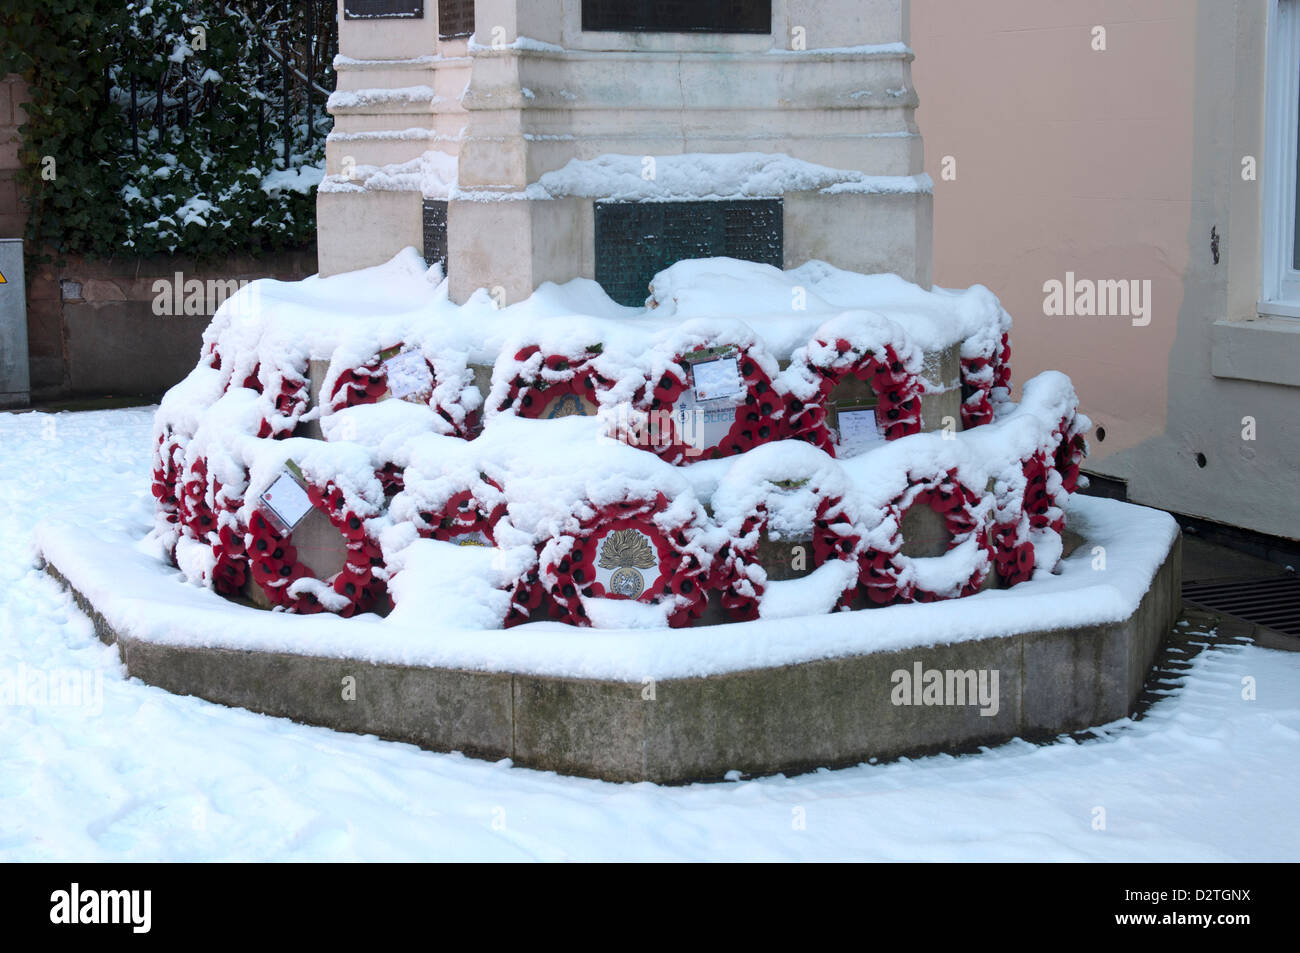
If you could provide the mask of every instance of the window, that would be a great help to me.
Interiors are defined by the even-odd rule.
[[[1263,181],[1263,233],[1261,271],[1261,313],[1300,317],[1300,190],[1296,189],[1300,166],[1300,82],[1300,0],[1272,0],[1268,28],[1267,77],[1266,151],[1260,164]]]
[[[474,0],[438,0],[438,27],[440,39],[446,39],[467,37],[473,34],[475,29],[475,17]]]
[[[753,33],[767,34],[771,32],[771,0],[582,0],[582,27],[583,31]]]
[[[344,0],[344,19],[414,18],[423,18],[424,0]]]
[[[783,266],[783,209],[781,200],[756,200],[672,202],[596,202],[595,207],[595,279],[612,299],[627,306],[642,306],[648,295],[648,284],[655,274],[680,260],[722,256]]]

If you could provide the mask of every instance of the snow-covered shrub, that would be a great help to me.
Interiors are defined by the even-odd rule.
[[[315,237],[314,187],[323,174],[324,140],[332,123],[313,84],[329,90],[337,41],[332,0],[248,2],[216,0],[44,0],[0,14],[0,73],[18,71],[31,86],[28,121],[22,128],[23,185],[30,207],[26,236],[38,247],[59,253],[88,255],[181,253],[198,256],[299,246]],[[289,53],[288,102],[280,62],[283,49]],[[308,77],[306,49],[310,43],[317,72]]]

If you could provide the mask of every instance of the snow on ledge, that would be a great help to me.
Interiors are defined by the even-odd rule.
[[[320,186],[322,192],[343,192],[405,190],[422,192],[425,197],[472,201],[550,200],[573,197],[603,200],[652,202],[775,198],[793,192],[890,195],[932,194],[934,185],[930,175],[870,175],[859,171],[830,168],[779,153],[693,153],[654,156],[607,154],[588,160],[571,159],[563,168],[546,173],[522,190],[460,189],[456,157],[433,149],[410,161],[382,166],[357,166],[351,177],[331,174]],[[405,133],[391,138],[416,138]]]
[[[533,623],[506,630],[405,627],[369,614],[351,619],[266,612],[225,601],[210,590],[194,587],[142,543],[140,533],[71,516],[38,525],[35,538],[42,557],[84,595],[118,634],[147,642],[356,659],[372,662],[629,681],[700,676],[824,659],[1119,621],[1133,615],[1178,535],[1176,521],[1164,512],[1106,499],[1075,497],[1071,504],[1071,524],[1087,541],[1063,563],[1060,576],[1042,572],[1012,589],[987,591],[952,601],[682,629],[582,629],[551,622]],[[1093,569],[1095,546],[1105,547],[1105,570]]]
[[[452,198],[478,201],[541,200],[575,197],[620,201],[725,200],[778,197],[789,192],[819,191],[824,193],[905,194],[933,193],[933,183],[928,174],[905,176],[869,175],[860,171],[835,169],[778,153],[747,152],[743,153],[690,153],[654,156],[607,154],[588,160],[572,159],[563,168],[547,173],[521,191],[506,192],[452,189]]]
[[[425,106],[431,109],[443,100],[432,87],[424,84],[405,87],[376,88],[353,90],[336,90],[329,95],[326,108],[333,114],[344,112],[373,110],[388,107],[415,106]]]

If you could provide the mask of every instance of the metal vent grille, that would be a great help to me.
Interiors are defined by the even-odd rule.
[[[438,20],[439,38],[446,39],[471,36],[475,29],[475,15],[474,0],[438,0]]]
[[[595,279],[614,300],[628,306],[643,306],[653,275],[680,260],[724,256],[783,267],[783,207],[780,199],[758,200],[626,203],[622,202],[596,202],[595,207]]]
[[[391,18],[423,18],[424,4],[423,0],[344,0],[344,19]]]
[[[444,200],[431,200],[425,199],[423,205],[423,223],[424,257],[427,264],[442,263],[444,277],[447,273],[448,241],[447,223],[448,219],[448,202]]]
[[[1185,600],[1205,609],[1224,613],[1288,635],[1300,636],[1300,577],[1292,573],[1268,578],[1216,583],[1190,584],[1183,587],[1182,593]]]
[[[771,0],[582,0],[582,28],[586,31],[751,33],[766,34],[771,32]]]

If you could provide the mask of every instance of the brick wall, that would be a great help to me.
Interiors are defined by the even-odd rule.
[[[18,76],[12,74],[0,80],[0,238],[21,238],[27,217],[20,201],[15,177],[19,168],[18,152],[21,139],[17,127],[27,120],[22,105],[28,100],[26,86]]]
[[[243,256],[203,262],[177,256],[143,259],[72,260],[29,267],[28,303],[29,345],[33,401],[72,395],[158,395],[187,374],[198,361],[201,335],[212,315],[155,314],[155,282],[162,278],[175,285],[177,272],[184,282],[270,277],[294,281],[316,272],[315,247],[256,257]]]

